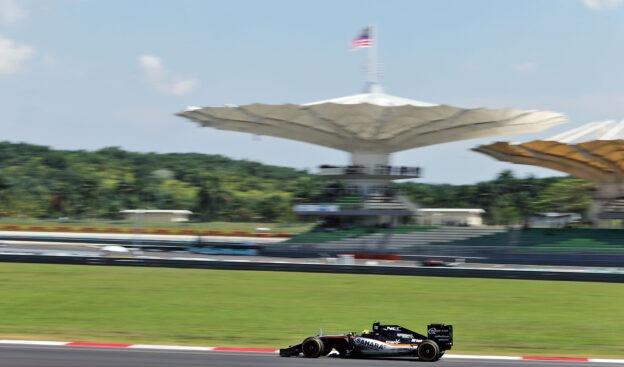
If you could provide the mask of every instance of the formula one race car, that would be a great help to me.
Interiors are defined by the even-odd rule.
[[[398,325],[385,325],[375,322],[371,331],[365,331],[361,333],[352,333],[340,335],[320,335],[308,337],[301,343],[280,350],[280,356],[287,357],[302,355],[307,358],[315,358],[329,355],[347,358],[404,357],[416,357],[420,360],[429,362],[436,361],[444,355],[445,351],[450,350],[453,344],[453,325],[435,324],[429,324],[426,336]]]

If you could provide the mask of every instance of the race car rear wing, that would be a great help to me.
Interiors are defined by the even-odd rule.
[[[428,338],[433,340],[444,350],[452,349],[451,348],[453,344],[453,325],[437,324],[429,324],[427,327],[427,334]]]

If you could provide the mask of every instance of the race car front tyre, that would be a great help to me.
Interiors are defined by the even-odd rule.
[[[418,358],[422,361],[431,362],[435,361],[439,359],[441,355],[440,353],[440,349],[438,345],[435,341],[431,340],[425,340],[417,347],[417,354]]]
[[[307,337],[302,343],[302,353],[304,357],[309,358],[317,358],[324,354],[324,349],[325,351],[324,345],[321,339],[314,337]]]

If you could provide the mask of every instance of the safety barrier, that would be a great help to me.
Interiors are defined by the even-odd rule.
[[[403,267],[395,266],[307,264],[275,262],[247,262],[216,260],[160,259],[97,257],[57,256],[2,254],[0,258],[0,262],[51,264],[121,266],[162,267],[175,268],[191,268],[221,270],[241,270],[328,273],[396,275],[411,276],[446,277],[538,280],[624,283],[624,272],[609,272],[561,271],[545,269],[516,269],[512,270],[498,269],[439,268]]]

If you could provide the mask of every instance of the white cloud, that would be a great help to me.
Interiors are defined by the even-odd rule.
[[[139,65],[146,79],[159,91],[175,95],[185,95],[193,92],[197,85],[197,81],[192,78],[181,77],[173,74],[166,69],[161,59],[152,55],[144,55],[139,58]]]
[[[32,57],[34,53],[34,48],[29,45],[19,45],[10,39],[7,38],[0,35],[0,75],[4,74],[7,75],[13,74],[18,72],[22,69],[23,63]]]
[[[7,24],[9,25],[17,23],[27,17],[27,11],[23,8],[14,0],[0,0],[0,24]]]
[[[150,55],[144,55],[139,58],[139,64],[142,69],[146,74],[148,78],[153,79],[159,79],[163,78],[165,70],[161,60],[157,57]]]
[[[176,95],[185,95],[191,93],[195,88],[197,84],[196,80],[190,79],[179,79],[172,82],[171,89],[172,93]]]
[[[537,69],[537,64],[534,62],[525,62],[520,64],[514,65],[513,69],[519,72],[528,72],[533,71]]]
[[[613,10],[618,8],[624,4],[624,0],[582,0],[583,5],[592,10],[600,11],[605,10],[605,11],[609,10]]]

